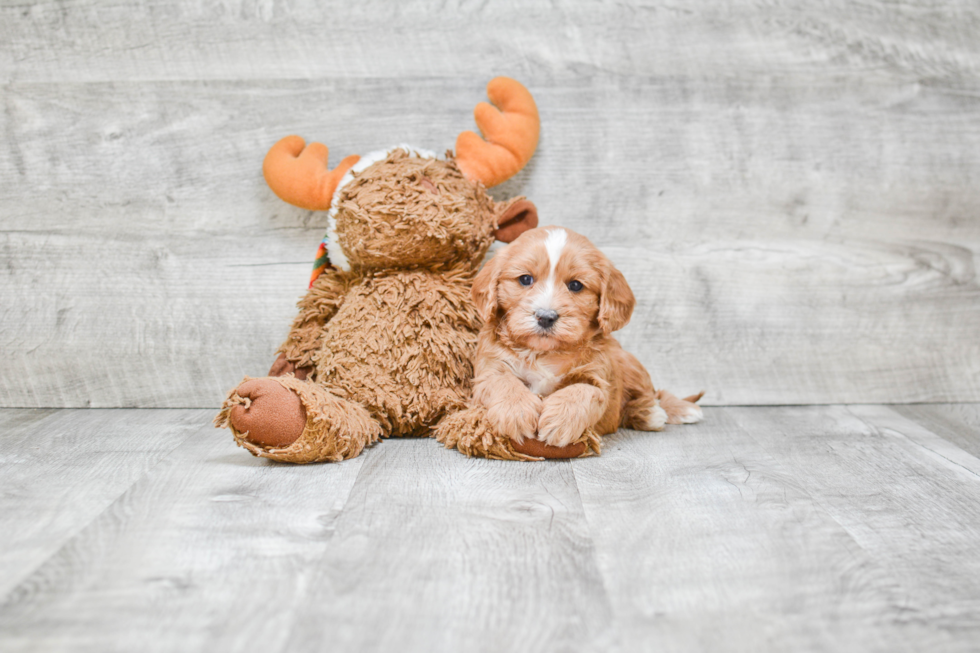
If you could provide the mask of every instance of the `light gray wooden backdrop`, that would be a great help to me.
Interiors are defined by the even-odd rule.
[[[684,392],[706,389],[708,404],[759,404],[847,402],[980,401],[980,296],[976,275],[980,228],[980,6],[974,0],[677,2],[381,2],[97,2],[0,2],[0,406],[212,407],[243,374],[263,374],[302,294],[324,219],[278,202],[261,180],[264,150],[281,136],[293,132],[328,143],[333,159],[405,142],[442,151],[472,124],[471,111],[491,76],[504,73],[524,81],[538,101],[544,129],[539,151],[527,170],[495,194],[525,193],[537,203],[544,221],[580,230],[604,248],[624,270],[641,302],[621,340],[649,366],[656,383]]]

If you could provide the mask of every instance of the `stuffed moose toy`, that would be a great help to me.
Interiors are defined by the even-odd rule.
[[[272,146],[262,169],[270,188],[285,202],[310,210],[327,211],[327,234],[321,245],[309,290],[299,304],[300,310],[267,378],[247,378],[230,392],[214,424],[231,429],[237,443],[255,455],[286,462],[338,461],[353,457],[381,437],[430,436],[469,455],[508,459],[579,456],[598,449],[595,434],[585,433],[580,441],[562,449],[526,439],[520,451],[510,439],[496,434],[478,408],[467,408],[473,377],[472,357],[482,322],[470,296],[473,281],[493,239],[508,242],[537,225],[536,207],[523,197],[495,203],[485,191],[521,171],[536,149],[539,132],[538,112],[531,94],[515,80],[498,76],[486,86],[491,104],[478,103],[474,117],[486,140],[467,130],[458,136],[455,153],[442,158],[405,145],[366,156],[347,156],[334,170],[327,169],[328,147],[290,135]]]

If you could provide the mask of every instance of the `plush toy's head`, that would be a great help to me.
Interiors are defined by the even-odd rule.
[[[494,203],[481,186],[467,179],[453,160],[441,160],[429,153],[403,146],[361,159],[351,170],[351,177],[335,194],[329,214],[327,249],[331,263],[340,268],[393,268],[417,267],[433,269],[479,264],[495,236],[495,231],[500,223],[528,222],[534,211],[533,205],[525,199],[516,203]]]
[[[438,270],[461,266],[477,267],[494,238],[509,242],[538,223],[535,205],[522,198],[496,204],[486,193],[486,187],[496,185],[519,171],[527,163],[537,145],[539,124],[536,106],[528,91],[514,79],[496,78],[488,86],[488,96],[500,110],[482,102],[475,109],[476,120],[489,143],[470,131],[462,133],[457,140],[456,155],[441,160],[432,153],[405,145],[363,157],[349,156],[332,171],[327,169],[327,147],[315,142],[306,147],[300,136],[285,137],[268,152],[263,169],[270,187],[286,202],[312,210],[328,210],[328,227],[313,278],[328,264],[343,269],[420,268]]]

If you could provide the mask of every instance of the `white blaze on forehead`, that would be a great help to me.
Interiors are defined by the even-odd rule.
[[[551,309],[554,292],[556,276],[556,270],[563,249],[567,241],[567,234],[565,230],[560,228],[548,229],[544,243],[549,260],[549,275],[539,294],[535,299],[535,309]]]
[[[545,240],[545,246],[549,257],[550,267],[550,278],[553,278],[562,251],[567,241],[567,235],[564,229],[557,228],[548,230],[548,234]]]

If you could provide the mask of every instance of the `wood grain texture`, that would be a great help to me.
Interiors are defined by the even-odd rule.
[[[309,593],[297,616],[286,650],[313,650],[327,640],[339,650],[460,651],[604,651],[617,649],[609,603],[599,571],[571,467],[567,461],[537,465],[470,459],[425,439],[387,441],[367,458],[338,523],[334,543],[318,565]],[[368,614],[372,625],[363,627]]]
[[[908,419],[917,423],[975,457],[980,458],[980,404],[947,404],[921,405],[891,406],[892,410]]]
[[[56,541],[46,562],[0,599],[0,647],[5,651],[65,651],[282,650],[318,559],[331,545],[337,517],[344,505],[364,457],[334,465],[289,466],[258,459],[235,447],[227,432],[214,429],[202,411],[196,411],[192,436],[94,518],[68,541]],[[150,415],[159,421],[174,411],[116,411],[118,427],[127,427],[131,416]],[[118,438],[109,433],[92,440],[103,446],[116,446]],[[14,531],[3,527],[5,541]],[[90,411],[65,411],[76,416]],[[11,522],[5,511],[3,526]]]
[[[225,432],[198,432],[26,579],[0,603],[0,646],[3,650],[90,651],[123,650],[318,650],[326,643],[337,650],[486,651],[612,650],[616,642],[608,626],[611,619],[569,464],[523,465],[470,460],[427,439],[386,441],[353,460],[331,465],[286,466],[255,459],[234,447]]]
[[[939,435],[953,417],[934,422],[922,411],[913,421],[884,405],[708,409],[705,423],[653,433],[623,432],[608,438],[601,458],[528,464],[469,459],[426,439],[386,441],[340,464],[289,466],[253,458],[208,424],[203,411],[143,410],[0,411],[1,496],[0,551],[31,551],[32,558],[0,557],[0,651],[277,651],[334,650],[466,651],[716,651],[723,652],[974,651],[980,634],[980,550],[980,460]],[[957,407],[960,438],[980,440],[976,405]]]
[[[974,650],[980,635],[980,555],[977,544],[980,533],[980,460],[920,426],[881,406],[768,409],[730,409],[737,422],[776,458],[784,460],[794,469],[802,485],[893,583],[892,606],[884,622],[920,630],[941,650]],[[930,647],[917,643],[916,650]]]
[[[0,412],[0,509],[4,534],[0,548],[0,598],[19,585],[127,490],[160,460],[179,445],[207,419],[206,411],[111,411],[51,411],[5,410]]]
[[[761,404],[970,401],[980,400],[980,287],[975,276],[980,248],[980,127],[974,117],[980,109],[980,8],[966,0],[850,3],[701,3],[696,12],[656,2],[448,4],[416,1],[400,3],[0,3],[0,290],[0,406],[211,407],[245,374],[263,374],[291,319],[323,227],[323,216],[285,206],[263,185],[260,158],[277,137],[293,132],[328,143],[333,159],[407,141],[442,152],[472,123],[471,112],[492,74],[514,74],[538,99],[543,127],[541,146],[528,169],[493,193],[500,198],[524,192],[538,204],[543,222],[562,224],[590,236],[623,268],[639,299],[635,319],[620,338],[650,369],[657,384],[683,393],[706,389],[708,404]]]
[[[980,27],[980,10],[967,0],[919,0],[909,3],[828,1],[817,5],[800,0],[700,3],[696,9],[657,0],[598,3],[571,0],[479,3],[462,0],[435,3],[424,0],[345,2],[210,0],[102,3],[92,0],[63,4],[14,0],[0,4],[3,79],[18,81],[114,81],[130,79],[259,79],[377,78],[380,65],[389,78],[483,76],[503,70],[526,73],[541,71],[553,77],[575,77],[585,74],[668,74],[680,77],[769,75],[810,67],[850,73],[889,68],[934,78],[976,73],[979,49],[974,35]]]
[[[816,473],[792,468],[783,456],[774,456],[756,441],[754,431],[741,428],[725,409],[708,409],[705,422],[691,428],[670,428],[664,433],[621,432],[608,443],[601,458],[580,462],[574,470],[613,607],[615,621],[626,650],[707,651],[911,651],[948,641],[942,630],[904,619],[900,588],[874,556],[863,550],[809,489],[801,476]],[[746,409],[747,413],[782,416],[787,409]],[[788,448],[798,442],[796,433],[784,433]]]

